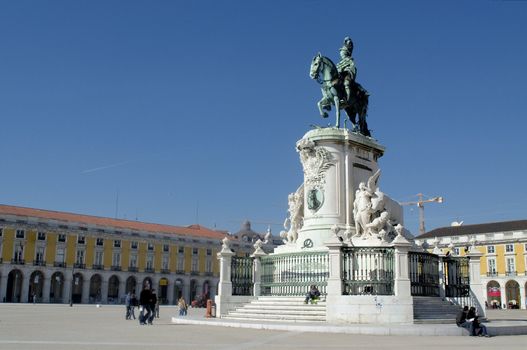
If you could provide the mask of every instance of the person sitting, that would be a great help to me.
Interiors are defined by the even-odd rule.
[[[490,337],[490,335],[488,334],[486,326],[480,323],[479,318],[476,314],[476,310],[475,307],[471,307],[468,312],[467,315],[467,322],[471,322],[471,335],[474,336],[479,336]]]
[[[467,322],[467,317],[469,309],[468,306],[464,306],[462,310],[460,311],[456,317],[456,325],[459,327],[465,328],[465,329],[469,330],[470,333],[472,333],[472,323],[468,321]]]
[[[306,304],[311,301],[312,304],[317,302],[320,296],[320,292],[316,286],[314,285],[313,284],[310,288],[310,291],[306,294],[306,298],[304,302]]]

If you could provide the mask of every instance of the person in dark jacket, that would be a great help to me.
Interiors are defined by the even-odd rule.
[[[152,313],[151,304],[152,294],[148,285],[147,286],[146,285],[142,291],[141,291],[139,300],[140,308],[139,323],[142,325],[146,325],[146,324],[150,318]]]
[[[312,303],[318,301],[319,297],[320,297],[320,293],[318,289],[315,285],[313,285],[310,287],[310,291],[306,294],[306,297],[304,303],[307,304],[311,300]]]
[[[490,335],[488,334],[486,326],[480,323],[479,318],[476,314],[476,310],[475,307],[471,307],[468,312],[467,315],[467,321],[472,323],[471,331],[471,335],[474,336],[479,336],[490,337]]]

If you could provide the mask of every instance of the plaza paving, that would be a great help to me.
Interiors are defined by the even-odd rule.
[[[170,320],[176,313],[176,309],[171,307],[161,308],[161,318],[155,320],[154,326],[140,326],[137,321],[124,321],[124,306],[104,306],[97,308],[92,305],[75,306],[60,305],[0,304],[0,350],[20,349],[73,349],[77,350],[88,349],[262,349],[378,349],[382,348],[399,349],[442,349],[446,347],[482,349],[495,349],[503,347],[509,349],[525,349],[527,345],[527,336],[507,336],[488,338],[481,338],[454,336],[383,336],[340,334],[332,334],[313,332],[263,330],[174,324]],[[493,319],[514,320],[527,320],[527,312],[513,310],[511,311],[492,311],[489,316]],[[188,318],[196,320],[203,319],[204,309],[191,309]]]

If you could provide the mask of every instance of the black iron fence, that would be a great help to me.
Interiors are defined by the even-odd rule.
[[[344,289],[343,295],[394,295],[394,248],[353,247],[342,248],[343,267],[342,272]]]
[[[302,252],[296,253],[267,256],[261,258],[262,269],[261,282],[261,295],[270,296],[303,296],[308,292],[311,285],[315,285],[324,296],[326,293],[327,280],[329,276],[328,263],[328,252]]]
[[[233,256],[231,262],[231,275],[232,291],[232,295],[241,296],[248,296],[253,295],[253,258],[249,257],[239,257]]]
[[[466,305],[470,303],[470,288],[469,265],[469,257],[447,257],[443,259],[443,263],[445,286],[445,296],[460,305]]]
[[[434,254],[423,252],[408,252],[409,272],[409,276],[411,283],[411,296],[440,296],[439,287],[439,257]]]

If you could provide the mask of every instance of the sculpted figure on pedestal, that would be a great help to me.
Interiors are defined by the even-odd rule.
[[[285,231],[281,231],[280,235],[284,242],[285,243],[295,243],[298,238],[298,231],[302,228],[303,224],[304,194],[304,187],[305,186],[301,185],[298,190],[294,193],[289,194],[288,199],[288,209],[289,217],[285,219],[284,223],[284,227]]]
[[[340,50],[341,61],[336,65],[327,57],[323,56],[319,53],[313,58],[310,70],[310,77],[320,83],[323,97],[318,103],[319,112],[323,118],[327,118],[332,105],[335,105],[336,115],[336,122],[335,127],[340,128],[340,110],[344,109],[352,125],[352,130],[360,133],[366,136],[371,136],[366,122],[366,118],[368,106],[369,94],[362,86],[355,81],[357,71],[355,63],[352,57],[353,43],[349,37],[346,37],[343,46]],[[358,115],[358,121],[355,119]]]

